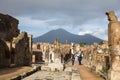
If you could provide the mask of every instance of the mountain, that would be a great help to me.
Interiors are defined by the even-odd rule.
[[[56,38],[57,38],[61,41],[59,42],[64,44],[64,42],[65,44],[67,39],[68,43],[72,43],[70,42],[77,43],[84,42],[88,44],[93,44],[91,43],[97,42],[98,43],[102,41],[102,40],[96,37],[89,34],[83,35],[79,36],[81,35],[76,35],[69,32],[63,29],[55,29],[57,30],[52,30],[41,36],[34,38],[33,41],[34,43],[39,42],[46,42],[53,43]]]

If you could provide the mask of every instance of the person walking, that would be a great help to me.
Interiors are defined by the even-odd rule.
[[[79,54],[78,59],[79,65],[81,65],[81,63],[83,55],[83,51]]]
[[[74,65],[75,59],[75,55],[73,53],[71,56],[72,61],[72,65]]]

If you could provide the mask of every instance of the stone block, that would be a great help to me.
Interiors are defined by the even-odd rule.
[[[98,72],[102,70],[103,67],[100,63],[96,65],[96,72]]]
[[[110,70],[108,76],[108,80],[120,80],[120,71],[118,71]]]
[[[64,71],[67,72],[72,72],[72,67],[66,67]]]
[[[51,71],[63,71],[63,64],[57,63],[49,63],[48,66],[49,67],[51,68]]]
[[[75,69],[72,69],[72,75],[71,80],[81,80],[79,72],[77,68],[73,68]]]
[[[51,68],[47,66],[42,65],[41,68],[42,71],[51,71]]]

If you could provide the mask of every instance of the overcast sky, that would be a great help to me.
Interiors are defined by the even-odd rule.
[[[105,12],[113,9],[120,20],[120,0],[0,0],[0,13],[7,14],[8,14],[18,19],[19,21],[19,28],[21,31],[25,31],[29,33],[29,34],[33,34],[34,37],[41,35],[53,29],[63,28],[64,29],[72,33],[76,34],[83,35],[87,33],[91,34],[105,40],[107,40],[107,30],[108,24],[107,17],[105,14]]]

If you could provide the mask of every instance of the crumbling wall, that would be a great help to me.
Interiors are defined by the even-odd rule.
[[[30,35],[28,36],[26,32],[22,32],[20,35],[18,27],[19,22],[18,20],[9,15],[1,14],[0,12],[0,67],[8,66],[7,67],[11,66],[11,64],[15,64],[16,66],[29,65],[30,65],[31,60],[32,44],[32,35]]]
[[[13,37],[14,37],[18,36],[19,32],[18,25],[19,21],[16,19],[8,15],[2,14],[0,12],[0,38],[3,40],[7,41],[11,41]]]
[[[30,65],[31,61],[31,54],[29,48],[29,40],[28,36],[26,32],[22,32],[22,33],[18,35],[19,36],[13,39],[13,43],[15,46],[14,45],[15,59],[15,64],[18,66],[26,65]]]

